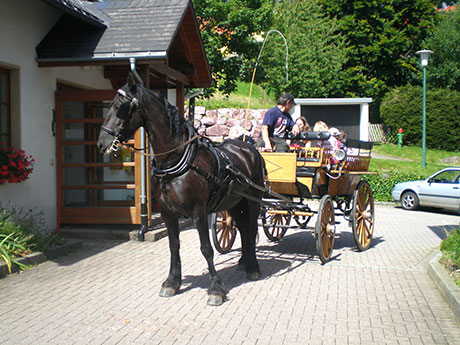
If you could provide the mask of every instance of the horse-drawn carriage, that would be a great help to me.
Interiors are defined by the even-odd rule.
[[[331,257],[335,233],[334,202],[352,224],[355,240],[360,250],[368,249],[372,237],[374,218],[374,207],[371,189],[365,181],[360,181],[361,175],[367,172],[370,156],[370,146],[364,143],[348,144],[352,151],[347,156],[343,150],[333,154],[323,149],[301,149],[288,153],[264,153],[263,158],[253,146],[240,140],[227,140],[216,147],[207,139],[197,134],[195,130],[166,99],[143,86],[138,74],[134,72],[128,76],[128,82],[120,88],[112,102],[100,132],[97,145],[101,153],[110,154],[124,146],[123,142],[132,137],[137,128],[143,126],[148,134],[154,157],[153,164],[152,190],[160,205],[161,214],[168,230],[170,253],[170,266],[169,273],[160,290],[160,296],[169,297],[175,295],[180,289],[182,279],[179,238],[180,232],[178,219],[185,216],[194,220],[200,239],[200,249],[207,263],[211,280],[208,301],[209,305],[220,305],[224,302],[227,292],[215,268],[208,226],[208,213],[226,211],[234,219],[215,217],[213,237],[217,238],[218,248],[222,250],[232,231],[219,231],[220,227],[225,227],[233,230],[233,221],[238,226],[241,236],[241,257],[237,265],[245,271],[248,279],[255,280],[260,277],[260,270],[256,254],[256,242],[260,205],[262,200],[262,219],[264,231],[271,240],[278,240],[283,237],[293,217],[299,227],[305,227],[313,212],[305,201],[311,198],[320,198],[319,215],[315,231],[317,247],[322,261],[326,263]],[[268,186],[264,177],[264,166],[268,173]],[[136,152],[143,149],[130,148]]]
[[[335,220],[336,212],[344,217],[352,228],[355,243],[359,251],[367,250],[371,243],[374,224],[374,204],[372,190],[366,181],[361,181],[361,176],[368,173],[372,144],[355,140],[347,140],[347,147],[333,153],[329,149],[317,147],[294,147],[287,153],[262,153],[267,171],[268,190],[262,201],[260,220],[265,234],[270,241],[280,241],[289,229],[306,229],[308,223],[314,214],[318,214],[313,234],[316,239],[316,246],[320,259],[324,263],[331,259],[334,243],[336,225]],[[235,225],[226,210],[211,215],[211,224],[214,247],[221,253],[226,253],[231,249],[237,234]],[[304,140],[327,139],[329,133],[313,132],[306,132],[301,134]],[[313,211],[307,202],[312,199],[320,199],[318,211]]]

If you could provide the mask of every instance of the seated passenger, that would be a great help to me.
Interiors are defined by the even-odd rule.
[[[269,109],[266,113],[263,120],[261,131],[261,138],[256,142],[255,147],[262,151],[271,152],[289,152],[289,146],[286,141],[287,134],[290,130],[295,135],[299,135],[299,129],[293,120],[290,113],[294,106],[295,105],[294,98],[291,94],[287,93],[278,98],[277,106]]]
[[[304,116],[300,116],[295,122],[299,128],[299,132],[311,131],[310,127],[307,120]],[[311,141],[301,140],[293,140],[290,144],[291,147],[310,147],[311,145]]]
[[[329,128],[325,122],[321,121],[317,121],[314,126],[313,131],[316,132],[325,132],[329,131]],[[328,141],[330,140],[317,140],[312,142],[312,146],[315,147],[321,147],[331,149],[332,147],[330,142]]]
[[[333,127],[331,127],[330,129],[329,127],[329,132],[331,135],[328,141],[329,141],[331,148],[332,151],[334,152],[340,148],[341,144],[341,143],[338,139],[340,132],[337,128]]]

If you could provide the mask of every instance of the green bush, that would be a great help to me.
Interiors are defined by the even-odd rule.
[[[460,266],[460,228],[452,232],[441,244],[441,250],[443,254],[450,258],[459,268]]]
[[[457,151],[460,138],[460,106],[460,92],[443,89],[427,90],[426,109],[426,148],[441,149],[449,151]],[[402,127],[404,131],[403,141],[405,145],[420,145],[422,138],[422,87],[406,86],[400,88],[394,89],[387,94],[381,103],[380,114],[385,124],[393,132]]]
[[[369,182],[371,188],[373,192],[374,200],[379,201],[387,202],[394,201],[391,196],[391,192],[395,185],[396,184],[402,182],[414,180],[421,180],[427,178],[414,173],[381,172],[376,173],[378,174],[372,175],[366,175],[362,178]]]
[[[22,269],[28,267],[19,263],[16,258],[26,255],[34,251],[42,251],[54,244],[63,242],[57,235],[45,226],[44,215],[43,211],[25,210],[21,208],[12,207],[8,205],[4,207],[0,204],[0,259],[6,263],[10,272],[12,263],[19,265]]]

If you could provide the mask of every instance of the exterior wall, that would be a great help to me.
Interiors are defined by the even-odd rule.
[[[52,133],[51,127],[55,102],[55,96],[56,86],[58,82],[83,88],[108,89],[112,88],[109,81],[103,78],[103,67],[77,67],[39,68],[35,59],[36,55],[35,50],[36,46],[59,18],[60,13],[52,7],[41,1],[18,1],[0,0],[1,9],[0,16],[0,66],[13,70],[12,75],[12,143],[34,157],[35,161],[34,170],[27,181],[17,184],[7,184],[0,186],[0,202],[21,206],[28,210],[34,208],[45,212],[47,225],[52,228],[56,228],[56,207],[57,179],[55,162],[56,158],[55,138]]]

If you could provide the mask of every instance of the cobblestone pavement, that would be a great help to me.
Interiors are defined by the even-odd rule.
[[[258,252],[262,274],[260,281],[248,282],[235,266],[239,257],[239,242],[229,254],[215,254],[216,266],[229,290],[228,301],[219,307],[206,306],[208,279],[206,264],[200,253],[197,231],[190,228],[181,233],[183,281],[181,293],[171,298],[162,298],[157,295],[169,268],[169,254],[167,238],[155,243],[124,242],[103,240],[85,242],[85,249],[0,280],[0,344],[253,344],[460,344],[460,326],[427,273],[427,261],[434,254],[447,228],[459,224],[459,217],[452,214],[425,211],[411,212],[389,206],[377,206],[375,235],[372,248],[365,252],[355,252],[350,228],[341,216],[333,261],[323,266],[315,253],[315,241],[309,230],[289,230],[282,242],[270,243],[261,230]]]

